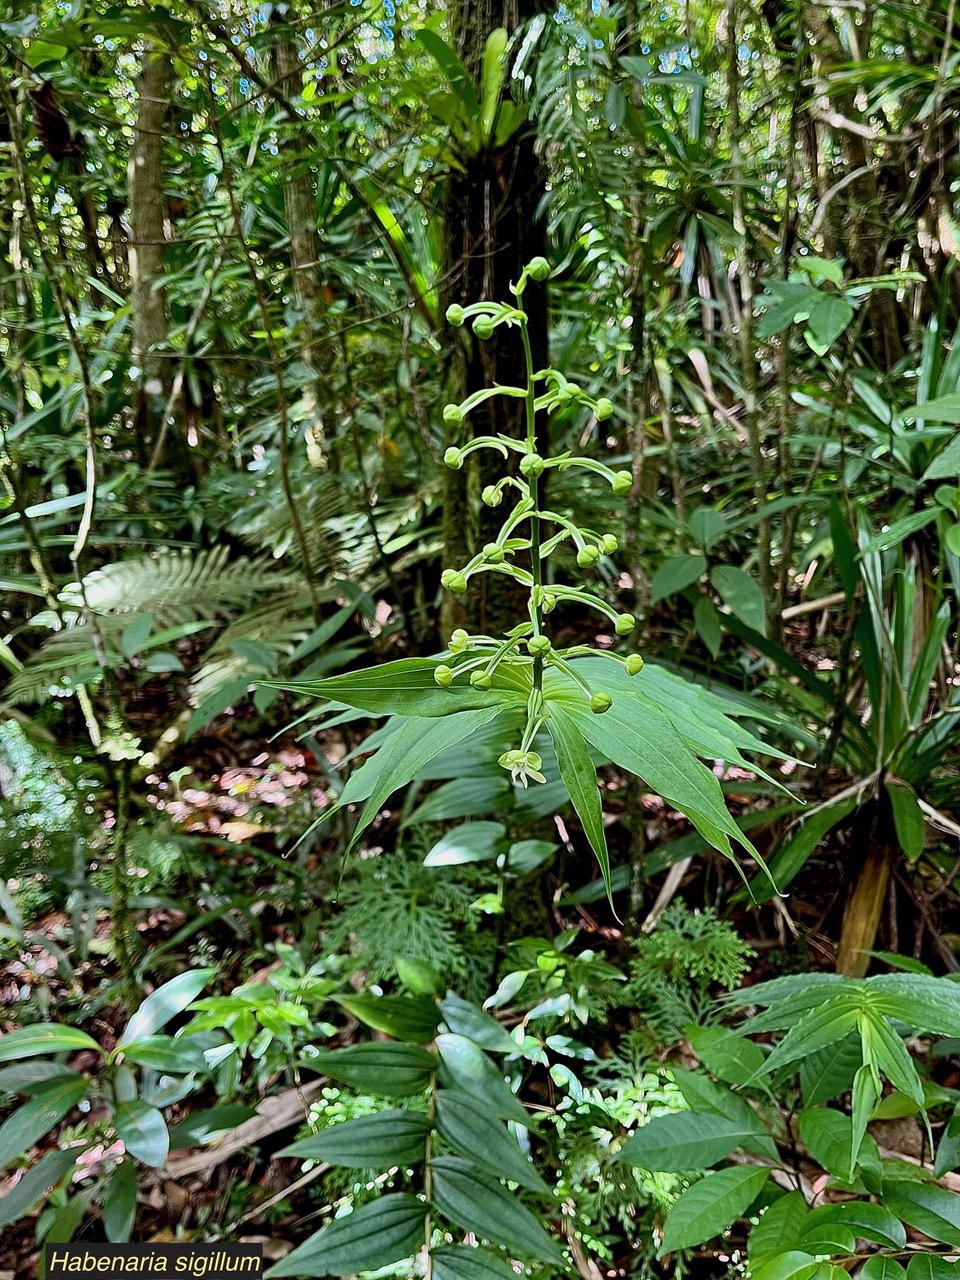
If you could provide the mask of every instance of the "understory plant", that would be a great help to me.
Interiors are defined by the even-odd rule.
[[[614,608],[587,584],[555,581],[550,556],[565,542],[576,547],[576,564],[586,572],[619,549],[615,534],[583,526],[546,504],[542,488],[550,472],[578,468],[595,475],[623,497],[632,487],[632,474],[570,450],[556,454],[540,453],[537,421],[575,403],[602,422],[613,412],[608,398],[592,396],[555,368],[534,368],[523,296],[529,280],[545,281],[551,270],[545,259],[536,258],[522,271],[511,302],[485,302],[449,308],[448,318],[455,327],[470,323],[474,340],[485,341],[501,326],[515,330],[525,356],[525,385],[487,387],[442,411],[447,425],[458,429],[478,406],[496,396],[524,400],[525,436],[477,436],[446,451],[444,461],[449,468],[462,469],[479,451],[492,451],[503,459],[503,476],[483,488],[482,501],[492,508],[511,500],[499,533],[464,565],[447,567],[441,575],[444,589],[462,596],[475,576],[491,572],[510,577],[527,597],[518,622],[503,635],[470,634],[458,627],[438,657],[405,659],[318,681],[281,684],[284,688],[392,720],[375,736],[376,753],[350,777],[327,816],[346,806],[363,805],[347,853],[393,792],[410,783],[429,762],[493,722],[512,729],[514,745],[503,752],[498,763],[522,786],[547,783],[545,761],[550,754],[610,889],[610,869],[594,756],[639,777],[690,820],[709,844],[732,858],[734,841],[759,860],[759,856],[726,808],[717,776],[698,757],[746,766],[743,752],[778,754],[686,684],[664,696],[663,683],[646,677],[640,654],[615,652],[611,641],[632,634],[637,619]],[[553,612],[571,606],[598,614],[613,635],[607,648],[585,642],[555,646],[549,620]]]

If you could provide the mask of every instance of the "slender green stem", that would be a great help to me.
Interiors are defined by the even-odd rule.
[[[530,513],[530,544],[531,568],[534,589],[531,595],[531,613],[535,634],[541,634],[542,612],[540,600],[542,581],[542,567],[540,549],[539,477],[532,473],[529,478],[529,486],[532,509]],[[526,417],[526,434],[528,447],[534,451],[536,446],[535,429],[535,404],[536,394],[532,354],[526,318],[519,325],[523,342],[527,374]],[[542,694],[543,658],[536,654],[533,665],[533,687],[537,695],[538,710]]]

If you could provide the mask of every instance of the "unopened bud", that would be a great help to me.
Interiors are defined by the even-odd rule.
[[[450,686],[454,677],[454,672],[449,666],[442,664],[437,666],[434,672],[434,678],[436,683],[442,688],[446,688]]]
[[[630,634],[636,626],[636,618],[631,614],[627,613],[619,616],[616,621],[615,628],[616,634],[620,636],[625,636]]]
[[[445,406],[443,410],[443,419],[446,424],[450,426],[458,426],[464,421],[464,414],[459,405],[451,403]]]
[[[541,282],[545,281],[550,275],[551,269],[549,262],[543,256],[537,256],[531,260],[527,267],[527,272],[530,277],[536,281]]]
[[[628,676],[635,676],[642,670],[644,665],[642,657],[638,654],[629,654],[624,661],[624,666]]]
[[[453,327],[460,327],[464,322],[465,317],[463,307],[458,304],[454,304],[449,306],[446,312],[446,319]]]
[[[611,401],[605,397],[601,397],[597,402],[595,408],[595,416],[600,421],[610,418],[613,413],[614,407]]]
[[[487,316],[481,315],[476,318],[473,323],[473,331],[476,336],[481,339],[489,339],[493,334],[495,326],[493,320]]]
[[[619,548],[619,542],[615,535],[609,534],[605,534],[601,537],[600,546],[604,555],[613,555]]]
[[[475,670],[470,677],[470,683],[476,689],[483,691],[487,690],[491,687],[492,681],[491,677],[487,672],[480,670]]]
[[[615,474],[612,483],[612,488],[614,493],[619,496],[623,496],[630,492],[633,482],[633,477],[631,472],[627,471],[620,471]]]
[[[537,453],[533,452],[524,455],[521,459],[520,464],[520,470],[523,475],[534,478],[539,476],[543,472],[545,464],[544,459]]]
[[[600,556],[599,550],[594,546],[588,546],[581,547],[577,554],[577,563],[580,567],[587,568],[596,564]]]
[[[536,635],[527,640],[527,648],[530,654],[536,656],[544,656],[551,652],[552,646],[550,639],[544,635]]]
[[[495,485],[488,485],[483,488],[481,496],[483,503],[493,508],[501,504],[502,498],[502,491]]]
[[[598,691],[592,695],[590,704],[592,712],[598,714],[602,714],[609,710],[612,705],[612,699],[609,693],[602,691]]]
[[[463,573],[455,570],[443,570],[441,577],[441,585],[455,594],[462,594],[466,592],[467,588],[467,579]]]
[[[495,542],[489,542],[483,546],[483,554],[485,559],[491,563],[501,563],[504,559],[504,553],[502,548]]]
[[[443,461],[446,466],[450,468],[459,470],[462,466],[463,459],[461,450],[452,446],[446,449],[443,456]]]
[[[457,628],[452,633],[448,644],[448,648],[451,653],[457,654],[462,652],[468,647],[470,636],[463,628]]]

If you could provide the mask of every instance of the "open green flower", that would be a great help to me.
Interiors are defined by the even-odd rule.
[[[512,781],[520,784],[526,789],[530,779],[542,784],[546,783],[546,778],[541,771],[542,759],[538,753],[533,751],[525,751],[514,749],[503,753],[499,758],[498,763],[510,772]]]

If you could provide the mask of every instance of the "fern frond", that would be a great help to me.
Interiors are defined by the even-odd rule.
[[[242,557],[230,561],[228,547],[222,546],[206,551],[168,552],[110,564],[87,575],[84,581],[86,604],[98,615],[139,612],[151,613],[158,624],[169,626],[204,618],[224,616],[234,608],[248,605],[259,596],[280,586],[289,585],[290,579],[271,566]],[[60,594],[66,608],[81,615],[84,603],[78,585],[72,584]]]
[[[291,594],[275,597],[231,621],[207,651],[203,663],[191,681],[190,692],[194,702],[199,706],[225,684],[245,677],[252,680],[276,669],[278,658],[290,655],[309,633],[313,625],[309,600],[304,593]]]

